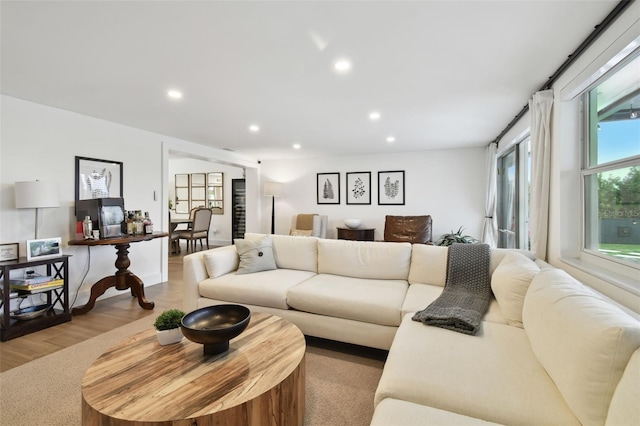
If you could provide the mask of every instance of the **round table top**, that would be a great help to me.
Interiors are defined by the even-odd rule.
[[[184,339],[179,343],[163,346],[158,343],[155,329],[150,329],[134,335],[108,350],[97,359],[86,372],[82,381],[83,401],[105,416],[137,422],[147,421],[152,422],[181,420],[209,415],[246,402],[263,394],[284,380],[294,371],[304,358],[306,344],[302,332],[290,322],[279,317],[260,313],[252,313],[250,324],[242,334],[230,341],[230,350],[224,354],[209,356],[203,355],[203,345]]]

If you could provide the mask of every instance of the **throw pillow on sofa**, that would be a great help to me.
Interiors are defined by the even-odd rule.
[[[523,328],[522,312],[525,296],[532,280],[541,269],[534,262],[522,254],[515,252],[511,252],[506,255],[492,274],[491,283],[491,287],[498,304],[508,324],[512,326]]]
[[[204,252],[202,256],[205,264],[206,269],[210,278],[215,278],[234,271],[238,268],[238,254],[235,246],[231,245],[218,248]]]
[[[266,236],[258,240],[252,240],[240,239],[234,240],[239,257],[239,267],[235,274],[246,274],[269,270],[275,270],[276,266],[273,254],[272,242],[270,236]]]

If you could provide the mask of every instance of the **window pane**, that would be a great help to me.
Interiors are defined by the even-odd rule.
[[[588,166],[594,166],[640,155],[640,55],[617,71],[589,92],[588,99],[589,144],[588,151]]]
[[[505,248],[516,248],[517,240],[517,220],[516,213],[517,192],[516,179],[517,175],[516,160],[516,150],[514,149],[507,154],[500,158],[498,165],[499,169],[498,194],[499,204],[497,209],[498,215],[498,228],[499,234],[498,243],[498,247]]]
[[[590,158],[590,165],[592,166],[620,160],[629,157],[640,155],[640,118],[636,119],[628,119],[631,104],[627,104],[626,108],[620,107],[628,115],[626,120],[599,121],[593,143],[595,145]]]
[[[640,264],[640,200],[640,166],[633,166],[605,172],[596,173],[585,176],[586,216],[586,248],[623,260]]]

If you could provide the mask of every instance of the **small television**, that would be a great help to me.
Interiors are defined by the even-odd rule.
[[[124,236],[123,225],[125,221],[124,206],[124,198],[98,198],[96,199],[76,200],[76,215],[77,221],[83,221],[86,216],[90,217],[92,221],[94,229],[100,230],[100,238],[111,238]]]

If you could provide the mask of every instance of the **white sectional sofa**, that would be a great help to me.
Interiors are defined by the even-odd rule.
[[[624,312],[562,271],[507,250],[492,250],[490,271],[495,295],[475,337],[412,321],[413,314],[427,306],[441,294],[446,281],[447,248],[405,243],[364,242],[275,235],[245,234],[245,240],[262,241],[265,255],[272,249],[276,269],[239,274],[240,259],[235,245],[195,253],[184,257],[184,309],[188,311],[213,304],[240,303],[254,310],[278,315],[293,322],[307,335],[388,350],[388,356],[375,398],[376,408],[371,425],[448,424],[508,424],[553,425],[590,424],[627,425],[640,424],[640,323],[637,316]]]

